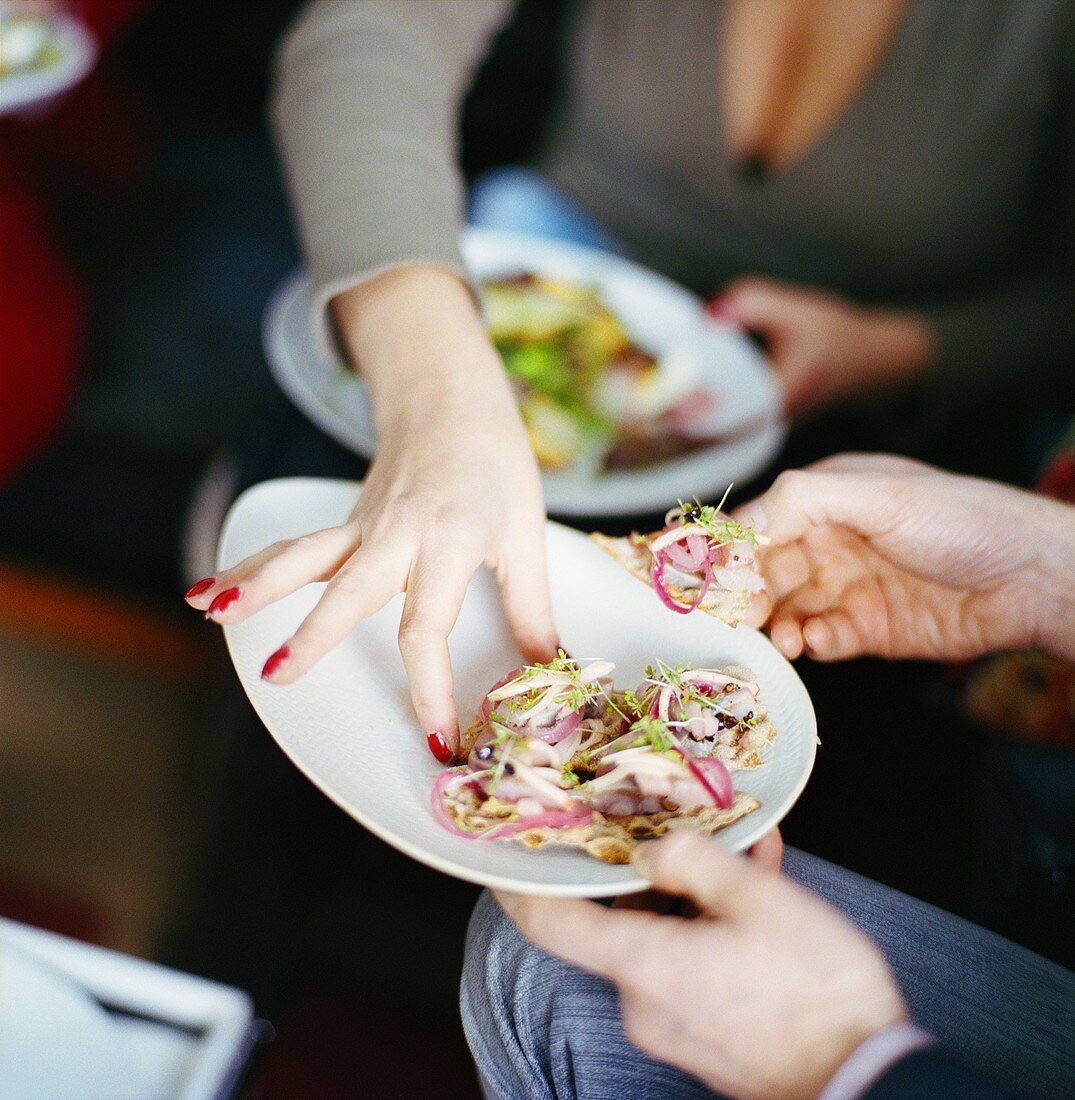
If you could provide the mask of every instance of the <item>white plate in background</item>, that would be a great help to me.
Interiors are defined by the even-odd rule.
[[[592,475],[578,471],[543,471],[546,507],[551,514],[565,516],[612,516],[664,511],[680,498],[697,496],[703,500],[721,496],[730,482],[744,482],[763,470],[779,451],[788,430],[779,415],[780,397],[773,373],[758,349],[738,329],[707,318],[696,295],[661,275],[612,254],[567,243],[470,227],[461,237],[465,260],[477,281],[527,271],[600,288],[604,300],[639,345],[659,357],[673,349],[695,356],[699,365],[698,385],[718,400],[713,422],[714,433],[727,434],[758,425],[741,437],[647,467]],[[377,443],[367,392],[363,382],[324,352],[316,337],[311,284],[301,271],[282,283],[271,300],[264,319],[263,338],[270,369],[281,388],[314,423],[341,444],[368,458],[375,452]]]
[[[208,1100],[230,1095],[262,1031],[254,1021],[250,997],[238,989],[0,917],[0,1094],[7,1100]]]
[[[282,688],[259,679],[264,660],[293,633],[325,586],[310,586],[223,631],[241,682],[263,722],[293,763],[321,790],[368,829],[404,853],[442,872],[482,885],[526,893],[571,896],[610,896],[646,888],[630,866],[608,866],[581,852],[548,847],[536,852],[511,844],[458,838],[437,825],[429,810],[430,790],[440,770],[415,722],[397,642],[402,595],[367,620],[299,682]],[[718,834],[732,849],[746,848],[779,823],[798,798],[812,769],[816,748],[816,721],[808,693],[794,670],[762,634],[747,627],[732,628],[705,614],[679,615],[663,607],[658,598],[577,531],[550,522],[547,534],[554,611],[565,647],[575,655],[615,660],[617,685],[634,686],[653,659],[706,665],[744,663],[754,670],[778,733],[763,769],[735,773],[736,786],[756,796],[762,808]],[[224,569],[274,542],[343,522],[354,506],[361,486],[352,482],[298,478],[266,482],[245,492],[230,510],[221,538],[217,565]],[[474,713],[488,687],[521,662],[505,623],[493,578],[484,569],[474,578],[450,641],[457,696],[463,722]]]
[[[92,69],[97,57],[96,43],[88,30],[79,20],[58,12],[48,19],[47,32],[57,52],[55,60],[46,65],[0,74],[0,115],[43,102],[72,87],[84,78]],[[18,10],[18,6],[0,0],[0,13],[9,15]]]
[[[157,1094],[148,1086],[150,1080],[110,1016],[86,991],[46,962],[40,961],[0,938],[0,1090],[6,1097],[47,1097],[51,1100],[80,1100],[107,1096],[116,1100],[144,1100]]]

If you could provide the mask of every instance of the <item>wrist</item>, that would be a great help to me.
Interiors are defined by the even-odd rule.
[[[934,366],[937,355],[937,336],[931,324],[915,313],[884,309],[867,309],[866,324],[870,337],[867,342],[871,368],[883,376],[905,379],[925,374]]]
[[[936,1039],[909,1019],[903,1019],[878,1030],[857,1047],[837,1069],[821,1091],[819,1100],[859,1100],[897,1063],[915,1052],[933,1045]]]
[[[824,1090],[836,1077],[841,1069],[861,1048],[869,1043],[878,1035],[895,1026],[909,1022],[909,1017],[906,1008],[898,998],[883,1012],[879,1012],[852,1023],[848,1022],[842,1029],[834,1034],[830,1042],[824,1046],[824,1055],[819,1058],[815,1076],[810,1089],[811,1095],[824,1095]]]
[[[1075,662],[1075,507],[1043,497],[1030,497],[1035,519],[1028,533],[1041,549],[1037,566],[1028,582],[1028,601],[1034,621],[1033,639],[1035,644],[1058,657]]]
[[[488,336],[480,314],[466,284],[451,272],[425,264],[396,268],[337,296],[331,303],[342,341],[351,361],[369,389],[377,431],[383,435],[398,425],[407,427],[484,410],[487,415],[508,411],[517,416],[513,395],[501,361]]]
[[[353,366],[372,387],[391,382],[406,384],[409,376],[422,373],[422,358],[438,342],[466,339],[474,340],[485,335],[480,315],[465,283],[451,272],[425,264],[411,264],[393,268],[337,295],[329,304],[344,347]]]

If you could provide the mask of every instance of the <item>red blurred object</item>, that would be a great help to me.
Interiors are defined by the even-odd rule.
[[[258,1092],[268,1100],[292,1100],[296,1097],[316,1097],[320,1100],[350,1100],[354,1097],[436,1097],[440,1100],[480,1100],[481,1093],[458,1019],[435,1018],[412,1003],[389,995],[335,985],[311,991],[291,1018],[279,1021],[276,1040],[266,1051]]]
[[[61,421],[78,362],[85,296],[53,245],[45,221],[43,202],[30,191],[0,187],[0,225],[5,243],[0,252],[0,484],[47,439]]]
[[[0,915],[14,920],[86,942],[107,945],[107,928],[104,914],[87,899],[58,891],[52,888],[30,883],[0,872]]]
[[[61,98],[33,110],[0,118],[0,421],[0,486],[48,440],[63,419],[79,368],[87,297],[70,262],[62,253],[52,231],[51,211],[56,194],[118,193],[137,177],[142,145],[135,111],[101,65],[84,82]],[[145,5],[145,0],[85,0],[76,10],[103,48]]]
[[[1075,424],[1061,447],[1047,463],[1037,486],[1038,492],[1070,504],[1075,504]]]
[[[726,296],[719,294],[707,300],[703,306],[704,311],[716,321],[732,324],[740,324],[739,318],[729,300]]]

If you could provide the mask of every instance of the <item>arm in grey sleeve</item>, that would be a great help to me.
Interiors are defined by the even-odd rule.
[[[959,300],[928,305],[923,311],[937,332],[939,357],[936,383],[950,396],[980,391],[1033,374],[1051,384],[1059,401],[1075,400],[1075,218],[1075,11],[1066,20],[1058,38],[1052,100],[1056,108],[1055,145],[1050,154],[1055,158],[1043,185],[1051,192],[1053,214],[1022,271],[988,283]]]
[[[1004,383],[1014,384],[1030,373],[1048,382],[1059,401],[1075,399],[1075,371],[1071,370],[1075,352],[1075,274],[1059,272],[1011,280],[961,300],[927,306],[922,312],[933,325],[938,340],[937,385],[948,396],[995,390]]]
[[[332,296],[378,273],[408,262],[432,263],[466,276],[458,245],[464,191],[456,160],[459,105],[491,39],[511,13],[511,0],[319,0],[307,8],[285,37],[278,57],[272,114],[320,313]]]

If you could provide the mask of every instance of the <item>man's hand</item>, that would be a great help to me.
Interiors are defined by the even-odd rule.
[[[637,848],[635,867],[662,892],[691,899],[701,914],[693,919],[606,908],[591,901],[496,895],[528,939],[555,955],[613,981],[619,989],[626,1035],[642,1051],[697,1076],[713,1089],[737,1098],[815,1097],[850,1054],[872,1034],[906,1017],[907,1009],[879,951],[862,933],[817,897],[783,877],[727,851],[719,841],[681,832]]]
[[[783,473],[766,494],[736,512],[739,518],[751,517],[772,541],[759,558],[768,591],[751,618],[756,626],[768,619],[772,640],[789,659],[806,651],[816,659],[830,661],[866,655],[900,658],[967,659],[992,651],[1037,644],[1061,656],[1075,657],[1075,508],[988,481],[950,474],[922,464],[888,455],[846,455],[827,459],[804,470]]]

